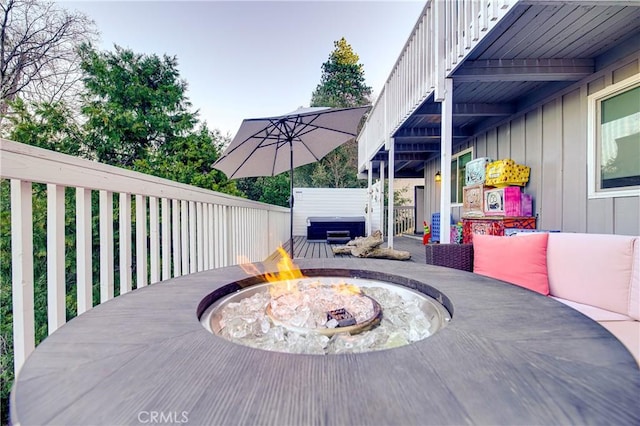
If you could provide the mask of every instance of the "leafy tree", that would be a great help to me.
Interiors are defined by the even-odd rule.
[[[86,156],[87,154],[83,144],[81,131],[74,119],[74,113],[65,102],[47,103],[34,103],[29,106],[20,98],[11,103],[14,114],[10,117],[11,129],[10,139],[19,142],[75,156]]]
[[[183,137],[181,136],[173,138],[149,153],[148,157],[135,160],[132,168],[137,171],[149,174],[179,182],[233,195],[244,195],[236,187],[236,182],[228,180],[223,173],[210,166],[218,159],[226,138],[222,137],[219,130],[211,131],[207,128],[206,124],[202,124],[198,131]]]
[[[190,105],[185,95],[186,84],[179,79],[175,58],[139,55],[116,47],[116,52],[96,52],[87,44],[81,52],[87,87],[83,109],[87,122],[79,127],[73,119],[76,115],[68,105],[61,103],[36,103],[23,101],[19,98],[10,103],[15,113],[11,115],[9,139],[28,144],[77,156],[83,156],[181,182],[228,193],[239,194],[234,182],[228,181],[221,172],[211,169],[210,165],[219,157],[224,140],[218,131],[210,131],[205,124],[196,129],[196,114],[188,112]],[[0,184],[0,316],[0,378],[3,382],[0,387],[2,423],[7,423],[8,398],[13,379],[13,344],[11,306],[10,194],[8,181],[4,180]],[[34,243],[34,292],[36,344],[47,336],[46,265],[46,185],[33,184]],[[68,189],[66,196],[66,228],[67,318],[72,318],[76,311],[75,248],[75,199],[73,189]],[[98,277],[99,257],[98,215],[93,217],[94,277]],[[117,198],[114,202],[114,239],[118,250]],[[99,301],[99,280],[94,280],[94,305]],[[94,212],[98,211],[98,193],[94,191],[92,201]],[[114,276],[115,294],[119,292],[117,269]]]
[[[82,153],[81,137],[72,113],[66,105],[60,102],[54,104],[44,103],[36,103],[29,107],[19,99],[11,104],[14,112],[10,118],[12,131],[9,138],[15,141],[76,156]],[[8,180],[1,180],[0,185],[0,261],[0,374],[1,384],[0,391],[2,418],[2,424],[8,424],[8,399],[14,375],[13,356],[11,252],[11,242],[10,193]],[[33,184],[33,205],[34,287],[35,339],[36,345],[47,336],[46,228],[46,185]],[[67,300],[73,303],[67,303],[67,318],[75,317],[75,261],[74,254],[75,234],[73,226],[75,207],[70,188],[66,200],[66,222],[67,228],[65,239],[67,257],[66,262],[67,278],[66,282]]]
[[[0,3],[0,123],[9,110],[9,103],[20,97],[32,102],[44,102],[55,103],[63,99],[69,103],[78,89],[79,61],[76,49],[81,43],[94,39],[97,34],[94,23],[85,14],[73,13],[58,7],[53,2],[36,0],[7,0]]]
[[[276,176],[270,177],[256,177],[239,179],[237,182],[238,189],[242,191],[248,198],[253,200],[284,207],[289,207],[289,200],[290,188],[289,173],[285,172]]]
[[[322,64],[322,72],[321,81],[313,93],[310,106],[345,107],[354,107],[370,104],[371,88],[365,84],[363,64],[359,64],[359,57],[345,39],[345,37],[333,43],[335,48],[326,62]],[[357,158],[358,152],[357,143],[355,138],[330,153],[319,162],[300,168],[302,172],[297,174],[296,185],[316,187],[365,187],[367,182],[357,179]]]
[[[146,160],[154,150],[166,150],[165,144],[173,144],[177,138],[189,136],[197,120],[197,114],[189,111],[191,105],[186,96],[187,83],[179,78],[176,57],[136,54],[130,50],[115,46],[115,52],[97,52],[89,44],[81,47],[82,68],[85,73],[84,81],[87,91],[82,111],[88,119],[85,127],[87,143],[98,161],[131,169],[136,160]]]

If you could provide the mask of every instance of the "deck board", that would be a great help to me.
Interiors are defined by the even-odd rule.
[[[307,259],[324,258],[331,258],[342,257],[347,258],[352,256],[346,255],[335,255],[332,250],[332,245],[322,241],[313,240],[311,241],[307,240],[305,236],[294,236],[294,258],[303,258]],[[407,251],[411,253],[411,257],[410,262],[425,263],[425,250],[420,238],[405,236],[395,236],[393,249]],[[289,241],[283,246],[286,251],[290,252]],[[383,247],[387,246],[385,241]]]

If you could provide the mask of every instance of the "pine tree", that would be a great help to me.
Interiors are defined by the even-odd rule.
[[[322,66],[321,82],[313,92],[311,102],[311,107],[353,107],[366,105],[371,103],[370,97],[373,90],[365,82],[363,65],[359,63],[359,57],[343,37],[342,38],[334,43],[335,50],[330,54],[329,58]],[[356,138],[333,151],[319,162],[303,167],[295,182],[300,186],[323,187],[337,188],[342,187],[363,187],[367,182],[358,180],[357,175],[357,159],[358,151]]]

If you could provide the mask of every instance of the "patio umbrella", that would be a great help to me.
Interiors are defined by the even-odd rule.
[[[341,108],[318,107],[302,108],[281,116],[245,119],[230,144],[219,159],[212,166],[225,173],[229,179],[263,176],[274,176],[286,171],[290,171],[290,196],[289,201],[291,217],[290,232],[291,242],[290,246],[292,259],[293,257],[293,168],[318,161],[339,146],[356,136],[359,125],[364,114],[369,110],[369,106],[363,107]]]

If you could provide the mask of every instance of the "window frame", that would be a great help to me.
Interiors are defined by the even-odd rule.
[[[472,155],[470,161],[474,160],[474,150],[473,146],[468,148],[454,154],[452,154],[451,159],[452,164],[456,160],[456,183],[455,188],[456,196],[456,200],[461,199],[462,201],[463,193],[458,194],[459,181],[457,182],[459,166],[459,157],[469,153]],[[451,201],[451,207],[458,207],[463,205],[463,201],[455,202]],[[453,194],[454,186],[452,184],[450,189]],[[463,187],[465,186],[463,180]]]
[[[613,97],[633,89],[640,87],[640,73],[617,83],[609,86],[587,97],[587,147],[588,187],[588,199],[595,199],[640,196],[640,186],[613,188],[600,188],[600,155],[599,151],[600,145],[600,107],[601,103]]]

